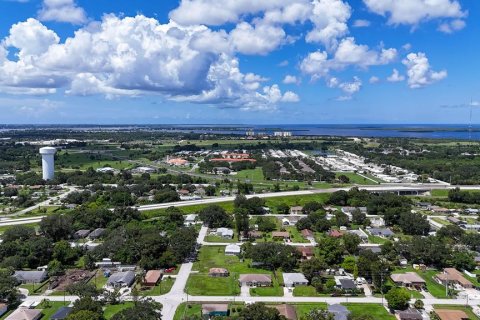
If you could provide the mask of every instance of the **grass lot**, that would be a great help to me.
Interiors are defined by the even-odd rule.
[[[37,228],[39,227],[39,223],[31,223],[27,224],[22,224],[22,226],[26,226],[30,227]],[[12,226],[0,226],[0,234],[1,234],[11,227]]]
[[[368,238],[369,243],[380,244],[386,244],[384,243],[391,241],[387,239],[377,236],[369,235]]]
[[[448,197],[448,194],[449,190],[431,190],[431,196],[436,197]]]
[[[308,312],[314,309],[323,309],[323,310],[327,309],[327,304],[325,303],[297,303],[299,304],[294,304],[296,311],[298,319],[300,319],[305,316]]]
[[[444,219],[438,218],[434,217],[436,218],[432,218],[432,220],[436,222],[446,226],[446,225],[450,225],[451,223]]]
[[[277,197],[265,198],[266,202],[266,206],[270,207],[273,213],[276,209],[279,204],[284,203],[290,206],[299,206],[304,204],[310,201],[317,201],[321,203],[325,203],[328,199],[330,195],[326,193],[321,194],[313,194],[301,195],[289,196]],[[208,206],[207,204],[200,204],[202,205],[183,206],[179,207],[185,214],[196,213],[202,209]],[[164,215],[166,209],[154,209],[156,210],[143,211],[142,213],[146,219]],[[224,201],[226,202],[215,203],[230,212],[233,211],[233,201]]]
[[[124,303],[113,305],[107,305],[104,309],[104,316],[106,320],[110,319],[117,313],[125,309],[132,307],[135,304],[132,302],[124,302]]]
[[[352,315],[359,316],[364,316],[368,315],[373,316],[374,319],[379,319],[386,320],[390,319],[392,320],[397,319],[392,315],[380,304],[364,304],[346,303],[342,304],[347,307],[351,312]]]
[[[374,180],[377,181],[378,179],[368,176],[371,180],[365,178],[353,172],[337,172],[336,175],[337,178],[342,175],[343,175],[349,178],[350,179],[350,183],[354,184],[365,185],[375,185],[378,184],[372,181],[373,180]]]
[[[49,303],[49,307],[47,308],[46,309],[45,305],[41,304],[36,307],[36,309],[42,309],[42,315],[41,319],[44,320],[49,320],[52,315],[56,312],[62,307],[64,306],[68,306],[69,302],[63,303],[65,302],[50,301]]]
[[[157,286],[154,287],[148,290],[146,290],[140,291],[140,295],[145,296],[157,296],[162,295],[168,293],[171,289],[175,281],[175,279],[168,276],[164,276]]]
[[[108,280],[108,278],[104,276],[102,272],[101,271],[97,271],[95,276],[90,279],[89,283],[95,284],[98,289],[102,289],[106,284]]]
[[[293,292],[293,296],[298,297],[314,297],[321,296],[316,290],[313,286],[298,286],[294,288]]]
[[[434,276],[440,272],[436,270],[428,270],[423,272],[421,271],[416,272],[426,281],[427,290],[430,293],[435,297],[438,298],[450,298],[452,297],[447,297],[445,293],[445,287],[437,282],[433,279]]]
[[[237,231],[236,233],[234,229],[234,235],[232,239],[224,238],[220,236],[214,235],[208,235],[205,237],[205,241],[207,242],[228,243],[237,243],[238,241],[238,236]]]
[[[284,294],[283,288],[279,284],[278,279],[272,276],[273,283],[273,287],[264,287],[250,288],[250,295],[253,296],[283,296]],[[281,278],[281,273],[277,272],[277,277]]]
[[[480,318],[475,315],[472,311],[471,307],[464,306],[458,305],[434,305],[434,309],[436,310],[440,309],[459,310],[461,310],[465,312],[468,316],[470,320],[479,320]]]
[[[191,304],[183,303],[178,306],[174,316],[174,320],[182,320],[184,316],[192,316],[197,315],[201,316],[201,304]]]
[[[38,284],[30,284],[32,283],[24,284],[20,285],[20,288],[26,289],[28,290],[30,295],[37,295],[42,294],[47,290],[49,281],[47,280],[42,283]]]
[[[240,290],[237,279],[239,275],[231,275],[228,277],[211,277],[206,274],[191,274],[187,282],[186,289],[187,293],[191,295],[213,295],[224,296],[238,295],[240,294]]]
[[[265,180],[262,169],[261,167],[256,167],[258,168],[252,169],[239,171],[235,176],[235,179],[239,179],[239,180],[243,181],[247,179],[251,181],[252,183],[255,182],[264,182]]]

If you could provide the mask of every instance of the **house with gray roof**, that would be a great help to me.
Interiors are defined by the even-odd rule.
[[[338,304],[328,305],[328,312],[332,313],[334,316],[334,320],[348,320],[348,315],[349,317],[350,312],[345,306]]]
[[[63,320],[67,318],[72,311],[72,308],[70,307],[66,307],[64,306],[57,310],[50,318],[52,320]]]
[[[129,287],[134,283],[135,279],[135,273],[132,271],[126,271],[124,272],[118,272],[113,274],[109,277],[107,282],[107,286],[114,288],[123,287]]]
[[[308,281],[304,275],[305,274],[299,273],[283,273],[284,285],[287,287],[294,287],[300,285],[308,285]]]
[[[377,236],[386,238],[391,237],[395,235],[393,231],[392,231],[388,228],[371,228],[366,230],[373,236]]]
[[[79,230],[74,233],[74,238],[77,239],[82,239],[86,238],[90,233],[92,231],[87,229],[81,229],[83,230]]]
[[[88,235],[88,238],[93,240],[96,239],[97,239],[103,236],[106,230],[107,229],[102,228],[98,228],[94,230]]]
[[[48,275],[47,271],[39,271],[36,270],[32,271],[15,271],[13,277],[17,279],[19,282],[24,283],[41,283],[45,281],[48,277]]]

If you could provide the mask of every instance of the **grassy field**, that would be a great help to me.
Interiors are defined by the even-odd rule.
[[[372,181],[372,180],[379,181],[376,178],[366,175],[365,176],[369,177],[371,180],[365,178],[353,172],[336,172],[336,176],[337,178],[342,175],[343,175],[349,178],[351,184],[368,185],[375,185],[379,183]]]
[[[448,194],[449,190],[431,190],[431,196],[436,197],[448,197]]]
[[[351,312],[352,315],[359,316],[364,316],[368,315],[373,316],[374,319],[379,319],[386,320],[390,319],[392,320],[396,319],[395,316],[391,315],[382,305],[378,304],[363,304],[347,303],[342,304],[347,307]]]
[[[182,320],[184,316],[192,316],[196,315],[201,316],[202,309],[201,308],[201,304],[191,304],[183,303],[178,306],[174,316],[174,320]]]
[[[308,312],[314,309],[319,309],[326,310],[327,308],[327,304],[325,303],[297,303],[299,304],[294,304],[296,311],[298,319],[302,319]]]
[[[250,288],[250,295],[253,296],[282,296],[284,295],[283,286],[282,288],[279,284],[278,278],[279,279],[283,277],[281,275],[278,271],[277,273],[277,277],[279,278],[272,277],[273,286],[271,287],[264,287]]]
[[[106,320],[110,319],[117,313],[125,309],[132,307],[134,303],[132,302],[124,302],[124,303],[113,305],[107,305],[104,310],[104,316]]]
[[[293,296],[298,297],[312,297],[321,296],[316,290],[313,286],[298,286],[294,288],[293,292]]]
[[[102,272],[101,271],[97,271],[95,276],[90,279],[89,283],[91,283],[95,285],[98,289],[102,289],[106,284],[108,280],[108,278],[104,276]]]
[[[445,287],[437,282],[433,279],[434,276],[440,272],[436,270],[427,270],[427,271],[420,272],[422,271],[417,272],[426,282],[427,289],[429,293],[431,293],[434,297],[439,298],[452,298],[445,295]]]
[[[445,309],[450,310],[461,310],[465,312],[468,316],[470,320],[479,320],[480,318],[475,315],[472,311],[471,307],[464,306],[458,305],[434,305],[434,309],[437,310]]]
[[[240,295],[240,289],[238,283],[237,276],[231,275],[228,277],[211,277],[205,274],[191,274],[187,282],[186,289],[187,293],[191,295],[198,295],[223,296]]]
[[[303,205],[310,201],[317,201],[323,203],[327,201],[330,195],[326,193],[320,194],[313,194],[301,195],[289,196],[277,197],[265,198],[266,202],[266,206],[271,208],[274,213],[276,208],[279,204],[284,203],[290,206],[296,206]],[[202,209],[208,206],[207,204],[200,204],[202,205],[183,206],[179,207],[185,214],[196,213]],[[154,209],[156,210],[143,211],[142,213],[146,219],[164,215],[166,209]],[[215,203],[230,212],[233,211],[233,201],[226,201],[224,202]]]

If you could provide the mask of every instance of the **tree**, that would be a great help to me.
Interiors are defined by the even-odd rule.
[[[52,214],[43,218],[40,223],[40,228],[41,232],[51,239],[56,242],[60,240],[68,239],[72,233],[72,220],[71,216],[64,215],[60,214]]]
[[[68,241],[62,240],[60,241],[55,243],[53,250],[53,258],[65,265],[71,265],[77,260],[78,256],[78,250],[74,248],[72,248]]]
[[[309,201],[304,205],[302,210],[304,214],[309,214],[315,212],[319,210],[323,210],[323,208],[322,204],[316,201]]]
[[[475,259],[474,255],[470,252],[466,250],[453,250],[450,264],[457,269],[464,270],[471,270],[475,269],[476,266]]]
[[[346,271],[350,273],[353,273],[356,266],[356,260],[354,256],[348,256],[346,257],[345,257],[343,262],[342,263],[342,268]]]
[[[358,225],[363,225],[366,223],[367,219],[366,214],[361,211],[361,210],[357,208],[352,213],[352,223]]]
[[[231,218],[229,214],[223,208],[218,205],[210,205],[200,210],[199,215],[200,219],[210,228],[229,227],[231,226]]]
[[[424,304],[422,300],[418,299],[417,299],[414,304],[414,307],[417,309],[422,309],[424,308]]]
[[[348,216],[344,213],[340,211],[336,211],[335,216],[335,222],[337,227],[346,226],[350,225]]]
[[[176,262],[180,263],[190,255],[195,249],[196,242],[198,234],[194,228],[180,228],[170,237],[170,246],[176,257]]]
[[[170,202],[179,201],[180,199],[179,195],[178,194],[175,190],[168,188],[159,191],[155,193],[154,198],[155,202],[160,203],[166,203]]]
[[[15,304],[18,298],[16,284],[17,286],[17,281],[11,274],[11,272],[5,269],[0,269],[0,301],[8,302],[8,304]]]
[[[258,217],[255,223],[257,224],[258,228],[259,231],[266,232],[270,232],[276,229],[277,227],[276,223],[269,217]]]
[[[65,270],[65,269],[62,263],[59,261],[55,259],[48,263],[48,272],[49,276],[56,276],[63,275]]]
[[[245,257],[252,259],[252,261],[262,263],[266,267],[272,270],[275,270],[281,267],[285,271],[289,271],[294,269],[296,265],[299,252],[293,247],[278,243],[270,242],[259,243],[254,246],[250,244],[245,245]]]
[[[338,179],[341,183],[345,183],[345,184],[350,182],[349,176],[348,178],[346,175],[340,175],[339,177],[338,175]]]
[[[17,240],[22,241],[26,241],[26,240],[34,237],[35,235],[35,229],[32,227],[28,226],[16,225],[17,226],[12,226],[6,229],[2,236],[3,243],[5,243],[12,242]]]
[[[77,282],[69,285],[66,289],[67,293],[81,297],[79,298],[88,297],[96,297],[102,292],[96,288],[94,284],[82,282]]]
[[[325,270],[326,266],[325,262],[322,260],[318,258],[314,257],[314,258],[307,260],[302,261],[300,265],[301,272],[304,274],[307,279],[311,282],[314,277],[319,275],[322,270]]]
[[[176,207],[171,206],[173,207],[168,207],[165,211],[166,214],[164,222],[167,224],[171,225],[174,227],[179,227],[183,226],[184,222],[184,218],[182,210]]]
[[[249,217],[248,213],[246,209],[243,209],[237,208],[234,213],[236,229],[238,234],[243,234],[244,237],[248,236],[249,228],[250,230],[249,221]]]
[[[129,320],[133,319],[152,320],[161,320],[162,318],[161,314],[162,306],[161,304],[156,302],[151,299],[141,300],[136,302],[133,307],[128,308],[121,311],[113,316],[111,320]]]
[[[89,296],[84,296],[86,297],[82,297],[74,302],[72,310],[72,313],[76,313],[82,311],[89,311],[96,314],[102,316],[99,319],[103,318],[103,313],[102,304],[100,301],[96,300]]]
[[[356,254],[358,251],[358,246],[361,242],[361,240],[359,236],[355,234],[351,233],[345,233],[342,238],[344,245],[346,251],[351,254]]]
[[[283,203],[278,204],[276,208],[277,214],[286,215],[290,213],[289,211],[290,209],[289,205],[286,205],[288,204],[281,202]]]
[[[312,310],[311,310],[305,315],[300,319],[303,320],[334,320],[335,318],[334,314],[329,312],[325,310],[319,309],[314,309]]]
[[[77,312],[73,312],[65,319],[70,320],[102,320],[104,319],[103,315],[100,314],[89,310],[81,310]]]
[[[281,316],[277,309],[266,307],[265,303],[260,302],[251,304],[246,307],[240,312],[240,316],[245,320],[285,320],[285,317]]]
[[[386,299],[388,303],[389,308],[396,310],[404,310],[408,308],[409,304],[410,296],[409,292],[405,289],[403,288],[395,287],[391,289],[390,289],[385,296]]]
[[[318,246],[319,246],[320,254],[323,258],[326,264],[330,266],[337,265],[341,263],[343,258],[344,248],[342,243],[339,239],[331,237],[327,237],[321,241]]]

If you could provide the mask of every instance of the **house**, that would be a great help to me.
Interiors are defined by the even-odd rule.
[[[376,216],[369,216],[370,223],[371,227],[378,228],[384,227],[385,226],[385,222],[383,218],[384,217]]]
[[[225,247],[225,255],[236,255],[238,256],[240,254],[241,250],[240,246],[239,246],[235,244],[230,244]]]
[[[294,206],[292,207],[291,207],[289,211],[291,213],[289,214],[296,215],[303,214],[303,207],[301,206]]]
[[[0,303],[0,317],[8,311],[8,305],[4,303]]]
[[[227,277],[229,276],[229,272],[227,269],[223,268],[210,268],[209,271],[209,276],[214,277]]]
[[[107,286],[114,288],[130,287],[134,282],[135,280],[135,273],[132,271],[126,271],[122,272],[117,272],[113,274],[108,278],[107,282]]]
[[[181,189],[176,192],[181,196],[186,196],[190,195],[190,191],[186,189]]]
[[[356,289],[356,285],[353,279],[347,276],[335,276],[335,278],[336,286],[341,289],[345,291],[351,291],[355,289]]]
[[[334,229],[333,229],[329,231],[328,235],[331,237],[335,238],[339,238],[343,236],[343,233],[338,230]]]
[[[94,230],[88,235],[89,240],[90,239],[93,240],[97,239],[101,237],[105,234],[106,230],[107,229],[102,228],[98,228]]]
[[[272,238],[275,240],[281,239],[286,240],[290,239],[290,235],[289,232],[283,231],[276,231],[272,232]]]
[[[366,230],[373,236],[377,236],[381,237],[386,238],[394,236],[394,233],[388,228],[370,228]]]
[[[314,255],[314,249],[311,247],[299,247],[301,246],[297,247],[297,251],[299,251],[301,255],[301,259],[304,260],[310,260]]]
[[[409,309],[403,311],[399,311],[397,314],[399,320],[423,320],[422,314],[416,309],[409,308]]]
[[[263,234],[262,232],[258,231],[249,231],[248,234],[248,238],[255,239],[257,239],[262,238]]]
[[[447,219],[450,223],[458,225],[463,223],[463,221],[455,217],[453,217],[449,216],[448,218],[447,216]]]
[[[440,309],[435,309],[434,311],[440,320],[466,320],[470,319],[469,317],[464,311],[460,310]]]
[[[223,174],[227,175],[231,174],[232,170],[230,168],[226,167],[214,167],[212,171],[215,174]]]
[[[70,307],[66,307],[64,306],[57,310],[50,318],[52,320],[62,320],[66,319],[71,312],[72,312],[72,308]]]
[[[368,240],[368,235],[361,229],[357,229],[359,230],[348,230],[347,233],[354,234],[358,236],[362,241],[364,241]]]
[[[392,274],[391,277],[392,281],[398,286],[401,286],[409,288],[421,289],[421,288],[425,287],[426,283],[424,279],[420,277],[417,273],[413,272],[405,272],[407,273],[397,274]]]
[[[312,231],[308,229],[304,229],[300,231],[302,232],[301,233],[304,238],[308,240],[312,240],[314,239],[314,235],[313,231]]]
[[[432,204],[428,202],[418,202],[417,205],[423,209],[430,210]]]
[[[143,285],[151,287],[154,287],[159,281],[162,277],[163,274],[162,271],[158,270],[149,270],[145,275],[143,281]]]
[[[42,316],[42,309],[33,309],[23,308],[19,307],[19,308],[12,312],[9,316],[4,319],[7,320],[37,320],[41,318]]]
[[[172,158],[167,160],[167,163],[172,166],[185,166],[189,164],[190,163],[186,160],[181,158]]]
[[[381,253],[381,246],[380,244],[362,243],[357,247],[361,250],[368,250],[372,252],[377,254]]]
[[[234,234],[232,229],[221,227],[222,228],[217,228],[216,231],[217,236],[219,236],[226,239],[232,239]]]
[[[338,304],[331,304],[333,305],[328,305],[328,312],[332,313],[334,316],[334,320],[348,320],[348,315],[349,317],[350,312],[345,306]]]
[[[473,284],[462,275],[462,273],[454,268],[445,268],[443,273],[439,273],[434,277],[438,280],[437,281],[444,285],[449,284],[454,285],[458,285],[464,288],[465,289],[474,287],[473,286]]]
[[[228,316],[229,311],[229,307],[228,304],[202,304],[202,317],[205,319],[209,319],[213,317],[221,317]]]
[[[92,231],[87,229],[81,229],[83,230],[79,230],[74,233],[74,238],[77,239],[82,239],[86,238],[90,233]]]
[[[184,221],[184,225],[186,226],[190,226],[195,224],[196,220],[198,215],[194,214],[189,214],[185,217]]]
[[[25,284],[26,283],[41,283],[47,279],[48,275],[47,271],[43,270],[45,271],[16,271],[13,275],[17,280],[18,281]]]
[[[304,275],[305,274],[299,273],[283,273],[284,285],[287,287],[294,287],[300,285],[308,285],[308,281]]]
[[[284,317],[288,320],[297,320],[297,315],[296,310],[294,306],[289,304],[279,304],[281,305],[267,306],[270,307],[277,309],[280,315]]]
[[[270,275],[264,274],[241,274],[239,277],[239,282],[241,286],[251,286],[249,287],[258,286],[271,286],[272,284],[272,280]]]

